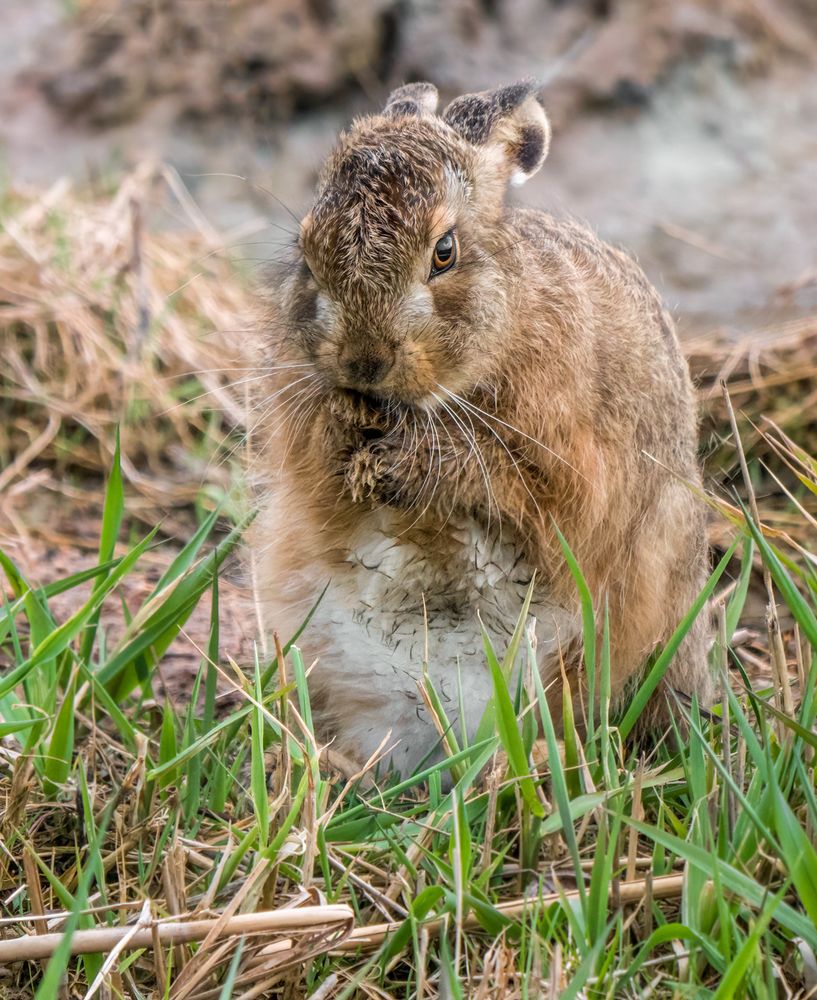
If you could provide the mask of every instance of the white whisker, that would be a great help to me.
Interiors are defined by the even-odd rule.
[[[564,464],[583,479],[589,482],[583,474],[564,458],[545,444],[497,416],[486,411],[442,386],[438,384],[439,388],[443,389],[451,398],[476,414],[479,413],[503,426],[541,448],[558,461]]]
[[[284,370],[311,367],[310,363],[302,363],[271,366],[256,365],[250,366],[235,366],[218,368],[191,370],[160,377],[160,381],[171,381],[183,378],[209,374],[215,374],[231,372],[255,372],[266,374]]]
[[[161,412],[158,416],[164,416],[174,411],[215,393],[223,392],[227,392],[239,386],[248,384],[259,381],[268,377],[267,373],[225,383],[203,392],[191,398],[183,400]]]
[[[428,412],[424,412],[425,422],[422,438],[418,439],[419,426],[415,414],[414,421],[415,432],[412,465],[409,473],[413,473],[416,457],[419,452],[420,447],[424,447],[427,438],[429,450],[433,455],[435,440],[434,428]],[[404,511],[409,514],[419,503],[430,479],[432,470],[431,459],[423,481],[415,497]],[[429,500],[425,507],[417,515],[411,523],[398,534],[403,535],[416,525],[427,511],[431,501]]]
[[[254,423],[257,426],[268,421],[277,413],[284,411],[279,419],[283,424],[285,418],[286,411],[301,399],[304,394],[308,394],[313,389],[320,391],[317,386],[308,385],[303,387],[291,397],[286,397],[278,402],[272,407],[268,405]],[[284,390],[281,390],[264,402],[267,404],[274,401],[276,397]],[[302,382],[307,379],[301,379],[297,382]],[[290,388],[293,386],[288,386],[284,388]]]
[[[290,425],[289,432],[287,436],[285,449],[280,464],[280,469],[283,469],[292,450],[298,442],[302,431],[318,406],[311,405],[322,396],[321,390],[315,386],[311,386],[299,395],[303,396],[287,418]]]
[[[488,506],[486,532],[490,532],[491,522],[491,509],[492,505],[496,507],[498,525],[501,538],[501,512],[491,485],[489,472],[478,444],[475,437],[445,401],[444,399],[435,393],[431,393],[434,397],[462,432],[466,442],[469,446],[470,450],[478,464],[485,484]]]
[[[535,497],[531,491],[519,465],[507,445],[495,429],[488,424],[479,414],[475,409],[474,415],[480,422],[496,439],[507,454],[515,469],[518,477],[540,517],[543,517],[542,512]],[[439,388],[446,393],[453,403],[462,407],[462,402],[443,386],[438,384]]]

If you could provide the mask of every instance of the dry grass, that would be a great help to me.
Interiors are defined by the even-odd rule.
[[[685,349],[693,376],[699,388],[702,416],[701,436],[709,479],[717,485],[732,484],[736,477],[738,468],[721,386],[725,382],[735,409],[744,446],[761,466],[762,475],[757,487],[766,500],[770,511],[774,508],[773,495],[780,492],[780,484],[774,481],[788,466],[783,454],[787,447],[795,446],[810,454],[817,454],[817,316],[810,316],[769,329],[754,331],[739,338],[713,336],[688,342]],[[784,475],[784,482],[791,484],[790,476]]]
[[[0,494],[26,491],[26,477],[38,473],[37,488],[46,483],[53,490],[95,482],[111,464],[114,424],[122,426],[124,472],[134,492],[135,511],[192,504],[205,482],[210,490],[228,490],[231,471],[222,461],[243,428],[245,412],[241,383],[250,375],[241,359],[241,345],[256,322],[252,297],[222,249],[223,244],[201,218],[172,171],[147,167],[128,176],[108,197],[81,197],[66,183],[59,183],[44,195],[19,192],[5,194],[0,237],[0,334],[3,346],[0,391]],[[143,219],[160,211],[188,224],[183,232],[164,231],[160,237],[147,231]]]

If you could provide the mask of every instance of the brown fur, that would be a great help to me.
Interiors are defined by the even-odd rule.
[[[580,226],[536,211],[507,209],[504,198],[509,178],[537,170],[547,150],[550,130],[529,85],[461,98],[438,118],[430,85],[415,85],[393,94],[385,114],[356,121],[325,165],[313,209],[304,221],[291,267],[281,278],[266,350],[270,363],[306,366],[271,374],[263,396],[274,400],[260,422],[261,463],[275,471],[273,500],[257,534],[261,574],[273,627],[292,631],[326,581],[344,570],[352,537],[374,506],[392,510],[395,540],[417,539],[445,560],[456,559],[457,541],[452,526],[462,516],[509,531],[546,592],[575,608],[576,591],[556,540],[554,523],[568,539],[600,608],[610,607],[614,693],[622,697],[652,650],[667,639],[706,580],[707,554],[702,507],[690,486],[699,487],[694,396],[670,317],[636,262]],[[668,683],[707,702],[712,694],[705,621],[700,619],[670,668]],[[429,263],[436,240],[456,226],[460,258],[453,270],[429,279]],[[317,636],[318,652],[332,657],[331,636]],[[314,692],[326,704],[329,685],[319,679]],[[324,716],[343,728],[329,705]]]

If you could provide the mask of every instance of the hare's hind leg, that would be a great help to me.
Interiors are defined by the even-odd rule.
[[[650,699],[637,725],[637,733],[657,733],[669,728],[673,719],[683,731],[687,731],[684,712],[690,707],[692,699],[696,698],[700,707],[707,710],[715,699],[715,679],[710,661],[712,633],[710,625],[711,609],[705,606],[694,622],[673,659],[665,675]]]
[[[714,700],[716,688],[711,656],[713,634],[712,609],[708,602],[697,615],[673,659],[653,699],[657,723],[668,720],[668,711],[675,718],[679,717],[676,694],[684,695],[689,700],[696,697],[701,708],[708,708]],[[698,599],[706,583],[708,573],[709,553],[704,512],[699,504],[691,504],[689,494],[684,490],[679,499],[688,503],[680,509],[686,517],[678,517],[679,536],[668,576],[666,589],[667,615],[664,643],[666,643]]]
[[[618,679],[617,701],[626,706],[643,680],[651,662],[650,651],[665,647],[701,593],[707,579],[708,549],[703,512],[682,484],[665,496],[665,501],[650,529],[644,531],[640,551],[636,550],[618,625],[621,629],[620,664],[624,667]],[[704,709],[712,703],[715,693],[715,680],[710,658],[713,631],[711,609],[707,604],[700,612],[690,626],[661,681],[642,714],[637,727],[641,732],[662,729],[672,720],[684,721],[678,706],[678,694],[688,703],[694,696]]]

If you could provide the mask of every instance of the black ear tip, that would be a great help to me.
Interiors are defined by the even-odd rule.
[[[451,102],[443,113],[443,117],[446,122],[470,141],[479,144],[486,140],[494,119],[495,106],[490,98],[482,94],[473,94],[460,97]]]
[[[494,100],[502,111],[509,112],[519,107],[527,98],[532,97],[541,102],[541,86],[538,81],[531,78],[527,78],[502,88],[494,94]]]
[[[497,107],[503,112],[507,112],[517,109],[530,94],[530,88],[525,81],[506,86],[494,94],[494,100]]]
[[[540,97],[541,86],[535,80],[524,80],[503,87],[497,90],[465,95],[452,101],[443,113],[443,120],[468,141],[476,145],[482,145],[492,141],[503,146],[511,168],[511,182],[518,184],[523,183],[540,168],[547,154],[550,136],[549,126]]]

